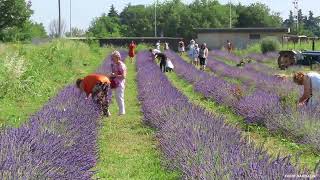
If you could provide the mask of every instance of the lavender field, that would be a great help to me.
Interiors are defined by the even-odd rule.
[[[320,15],[319,2],[314,0],[267,1],[185,0],[145,0],[99,1],[69,0],[65,1],[25,0],[0,0],[0,180],[241,180],[320,180],[320,100],[320,51]]]
[[[195,104],[178,88],[173,86],[166,75],[162,73],[156,63],[151,60],[149,52],[143,51],[137,54],[135,68],[130,71],[137,71],[137,77],[130,77],[128,95],[133,95],[132,84],[137,85],[138,94],[130,100],[137,98],[141,107],[141,116],[137,116],[143,125],[153,128],[156,147],[159,153],[155,153],[161,161],[153,161],[166,170],[157,170],[157,177],[168,178],[195,179],[266,179],[286,179],[287,175],[298,174],[316,174],[317,167],[311,169],[298,165],[296,154],[273,157],[264,147],[255,144],[244,136],[242,129],[226,123],[225,116],[210,112],[202,107]],[[74,85],[68,85],[54,97],[36,113],[30,117],[28,122],[17,128],[5,128],[0,133],[0,179],[78,179],[111,178],[105,172],[115,171],[110,167],[115,164],[104,157],[107,148],[115,151],[115,143],[106,148],[107,143],[101,141],[108,141],[108,136],[101,130],[112,129],[114,121],[105,124],[98,108],[92,101],[84,99],[84,95],[79,93]],[[236,62],[238,57],[220,52],[211,54],[208,63],[209,72],[203,72],[187,62],[173,51],[165,51],[175,66],[174,73],[191,85],[195,91],[219,105],[231,108],[233,113],[244,118],[246,124],[264,127],[272,134],[281,134],[299,144],[308,146],[316,154],[320,151],[319,130],[320,125],[318,121],[320,111],[316,109],[309,109],[297,110],[293,105],[292,99],[297,98],[302,90],[289,81],[282,81],[274,77],[267,67],[259,62],[248,64],[242,68],[235,67],[214,58],[222,56]],[[104,74],[109,72],[110,62],[110,55],[95,72]],[[121,118],[111,117],[117,121],[125,121],[130,118],[136,118],[137,112],[133,116],[128,109],[130,115]],[[119,166],[124,166],[124,161],[119,161],[117,157],[107,156],[118,162]],[[238,80],[240,84],[225,81],[225,77]],[[122,133],[126,136],[127,125],[116,134]],[[127,51],[121,51],[122,60],[126,59]],[[138,177],[149,176],[155,172],[146,172]],[[121,147],[125,149],[131,148],[132,144]],[[120,142],[116,138],[109,141]],[[286,91],[294,92],[289,95]],[[134,68],[132,63],[129,68]],[[139,138],[139,133],[134,137]],[[131,174],[131,178],[137,177]],[[128,176],[124,174],[122,178]]]
[[[158,129],[157,136],[159,140],[159,147],[163,151],[164,155],[169,161],[168,166],[172,168],[177,168],[182,171],[183,179],[214,179],[218,178],[237,179],[262,179],[265,177],[272,179],[283,179],[286,174],[302,173],[289,163],[289,157],[272,159],[261,149],[255,148],[244,140],[237,129],[225,125],[222,118],[206,112],[202,109],[190,103],[187,98],[176,89],[170,85],[169,81],[156,65],[148,59],[148,53],[140,53],[137,58],[139,97],[142,103],[142,110],[144,114],[144,121],[148,124]],[[146,77],[145,74],[151,74]],[[160,99],[156,97],[163,97]]]

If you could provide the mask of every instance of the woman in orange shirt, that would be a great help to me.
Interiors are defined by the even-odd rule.
[[[129,46],[129,55],[131,62],[132,64],[133,62],[133,58],[135,57],[135,53],[136,43],[135,45],[134,41],[132,41]]]
[[[76,85],[80,90],[81,92],[85,92],[87,96],[86,99],[90,98],[91,96],[94,101],[94,102],[98,104],[98,105],[101,109],[104,115],[109,116],[110,116],[110,113],[108,108],[109,106],[108,98],[107,97],[110,86],[110,81],[108,77],[104,75],[98,74],[91,74],[83,78],[81,78],[76,81]]]

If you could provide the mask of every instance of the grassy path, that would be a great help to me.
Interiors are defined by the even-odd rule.
[[[170,172],[163,167],[161,163],[161,153],[156,149],[157,143],[154,137],[155,135],[153,130],[143,125],[139,102],[137,98],[138,95],[136,81],[136,70],[134,64],[131,64],[128,59],[127,62],[128,73],[127,78],[125,96],[126,109],[127,113],[125,116],[117,116],[118,109],[114,98],[110,111],[112,115],[109,119],[103,119],[103,126],[100,132],[98,143],[100,151],[99,158],[100,158],[97,167],[98,172],[97,174],[97,178],[106,179],[135,179],[139,180],[146,179],[164,179],[166,180],[179,178],[179,174],[174,172]]]
[[[248,139],[249,142],[253,142],[257,146],[263,146],[267,150],[269,154],[275,157],[279,154],[282,156],[293,155],[292,160],[295,164],[296,159],[295,156],[297,154],[301,154],[300,158],[300,167],[306,167],[312,170],[320,159],[319,155],[315,154],[306,146],[298,145],[283,138],[279,136],[274,136],[269,133],[267,129],[257,126],[247,126],[244,122],[243,118],[234,114],[231,109],[217,104],[211,100],[206,99],[204,96],[199,93],[195,92],[192,85],[187,82],[174,73],[167,73],[167,76],[173,85],[178,88],[181,92],[189,98],[191,102],[195,104],[205,108],[207,110],[216,114],[224,116],[226,119],[226,123],[230,124],[242,129],[244,137]]]

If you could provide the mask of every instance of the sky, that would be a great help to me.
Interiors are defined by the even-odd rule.
[[[144,4],[148,5],[153,3],[155,0],[71,0],[71,10],[72,14],[71,18],[72,26],[86,30],[94,18],[100,16],[103,12],[107,13],[112,3],[116,8],[119,13],[129,2],[133,5],[140,4]],[[44,25],[47,30],[51,21],[58,18],[58,0],[31,0],[34,13],[31,20],[44,24]],[[259,0],[261,1],[253,0],[231,0],[233,4],[238,4],[239,2],[246,5],[257,2],[260,2],[268,5],[273,12],[279,12],[281,17],[287,18],[290,10],[293,10],[292,0]],[[302,10],[304,14],[308,14],[308,10],[312,10],[316,16],[320,16],[320,0],[299,0],[299,6]],[[70,24],[70,0],[61,0],[61,9],[62,18],[66,23],[69,30]],[[229,0],[219,0],[220,3],[224,4],[229,2]],[[194,0],[181,0],[186,3],[190,3]],[[161,0],[158,1],[161,3]]]

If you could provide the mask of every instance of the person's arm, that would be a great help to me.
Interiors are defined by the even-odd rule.
[[[310,80],[308,77],[305,81],[304,86],[304,92],[302,96],[299,100],[299,105],[304,105],[306,102],[311,96],[311,87]]]

